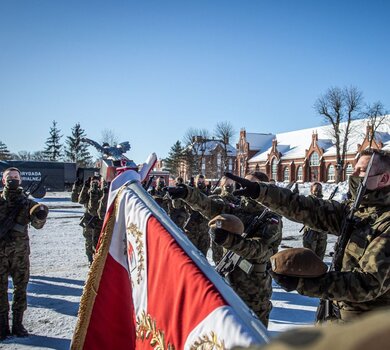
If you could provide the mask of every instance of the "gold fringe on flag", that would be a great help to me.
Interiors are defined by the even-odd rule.
[[[115,221],[118,209],[119,198],[123,190],[121,189],[116,198],[114,204],[114,210],[102,232],[100,238],[100,246],[94,256],[93,262],[90,268],[84,288],[79,307],[77,324],[76,325],[71,345],[71,350],[79,350],[83,349],[84,344],[94,304],[105,264],[111,242]]]

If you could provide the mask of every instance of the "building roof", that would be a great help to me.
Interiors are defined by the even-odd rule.
[[[282,155],[283,159],[305,158],[305,151],[309,149],[311,144],[312,135],[318,133],[318,146],[322,148],[324,152],[324,156],[336,155],[336,148],[332,140],[332,129],[331,125],[327,125],[317,127],[276,134],[273,138],[277,140],[277,149]],[[351,131],[349,137],[348,149],[347,153],[353,153],[357,151],[358,144],[362,143],[365,136],[368,119],[360,119],[351,122]],[[390,115],[386,115],[375,135],[375,140],[383,142],[383,150],[390,150]],[[268,144],[252,157],[248,162],[261,162],[267,160],[272,148],[272,140]],[[340,124],[341,130],[346,124],[345,122]]]
[[[246,140],[249,144],[250,150],[260,151],[265,149],[265,146],[269,145],[275,137],[275,135],[270,133],[266,134],[262,133],[246,133]]]
[[[198,145],[198,149],[192,145],[188,147],[192,148],[194,153],[198,152],[198,154],[203,153],[202,151],[201,153],[201,147],[205,146],[205,151],[203,155],[208,156],[212,155],[215,150],[218,146],[222,147],[222,149],[224,148],[224,144],[220,141],[215,140],[211,140],[203,143],[197,143],[194,145]],[[227,146],[227,155],[229,156],[233,156],[235,157],[237,152],[235,148],[229,144]]]

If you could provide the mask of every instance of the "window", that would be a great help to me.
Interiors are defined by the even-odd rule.
[[[229,159],[229,163],[228,167],[230,172],[234,171],[233,170],[233,162],[232,158]]]
[[[204,157],[202,160],[202,173],[205,174],[206,172],[206,160]]]
[[[289,182],[289,168],[287,167],[285,167],[283,173],[283,181],[285,182]]]
[[[335,180],[335,169],[334,165],[330,165],[328,168],[328,172],[327,179],[328,182],[334,182]]]
[[[346,179],[350,178],[349,177],[353,172],[353,168],[352,164],[348,163],[346,167],[345,173],[346,175]]]
[[[271,178],[275,179],[276,181],[277,179],[277,159],[275,158],[273,158],[271,162]]]
[[[313,152],[311,156],[310,157],[310,166],[318,166],[319,164],[319,156],[317,152]]]
[[[222,158],[221,154],[219,152],[217,155],[217,166],[220,167],[221,166]]]
[[[299,166],[297,169],[297,181],[303,181],[303,173],[302,166]]]

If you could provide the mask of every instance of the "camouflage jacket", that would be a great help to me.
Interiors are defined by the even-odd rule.
[[[365,195],[359,208],[354,215],[351,231],[351,237],[346,247],[343,258],[341,272],[332,271],[319,278],[300,278],[297,290],[300,294],[332,300],[336,301],[340,309],[342,319],[349,319],[363,312],[390,305],[390,186],[379,191],[373,192]],[[352,205],[352,201],[340,203],[333,200],[325,200],[313,197],[294,194],[286,189],[260,184],[260,193],[257,200],[268,207],[291,220],[300,222],[315,230],[340,235],[343,225]]]
[[[30,211],[32,207],[38,203],[28,198],[21,187],[16,190],[8,190],[6,187],[1,194],[0,199],[0,223],[9,216],[15,206],[19,206],[21,208],[16,215],[12,228],[8,232],[3,239],[8,239],[18,237],[27,237],[28,231],[28,224],[31,223],[34,228],[42,228],[35,223],[34,218],[30,216]]]
[[[83,185],[82,181],[81,183],[75,182],[72,187],[71,196],[71,201],[75,203],[77,203],[79,200],[80,193],[82,189]]]
[[[99,188],[101,187],[95,186],[91,186],[89,190],[89,198],[87,206],[88,213],[93,216],[98,216],[98,212],[99,204],[100,200],[103,195],[103,190]]]
[[[249,235],[245,238],[237,234],[229,233],[226,240],[222,244],[223,247],[236,253],[246,259],[255,264],[263,265],[267,263],[281,241],[281,232],[280,228],[281,222],[280,217],[270,212],[265,215],[265,216]],[[188,187],[188,195],[183,200],[190,205],[192,209],[200,212],[203,216],[209,220],[222,213],[233,214],[240,218],[244,225],[245,229],[250,225],[255,216],[259,215],[265,208],[254,201],[247,199],[243,200],[240,206],[232,205],[225,202],[217,198],[210,198],[197,189]]]

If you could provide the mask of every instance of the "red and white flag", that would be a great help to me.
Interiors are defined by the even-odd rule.
[[[89,274],[80,304],[79,316],[72,342],[71,349],[229,349],[235,346],[247,346],[266,342],[268,338],[266,329],[234,292],[208,263],[206,259],[192,244],[184,234],[169,218],[140,185],[140,175],[133,171],[127,171],[114,180],[111,185],[108,210],[100,239],[100,245]]]

